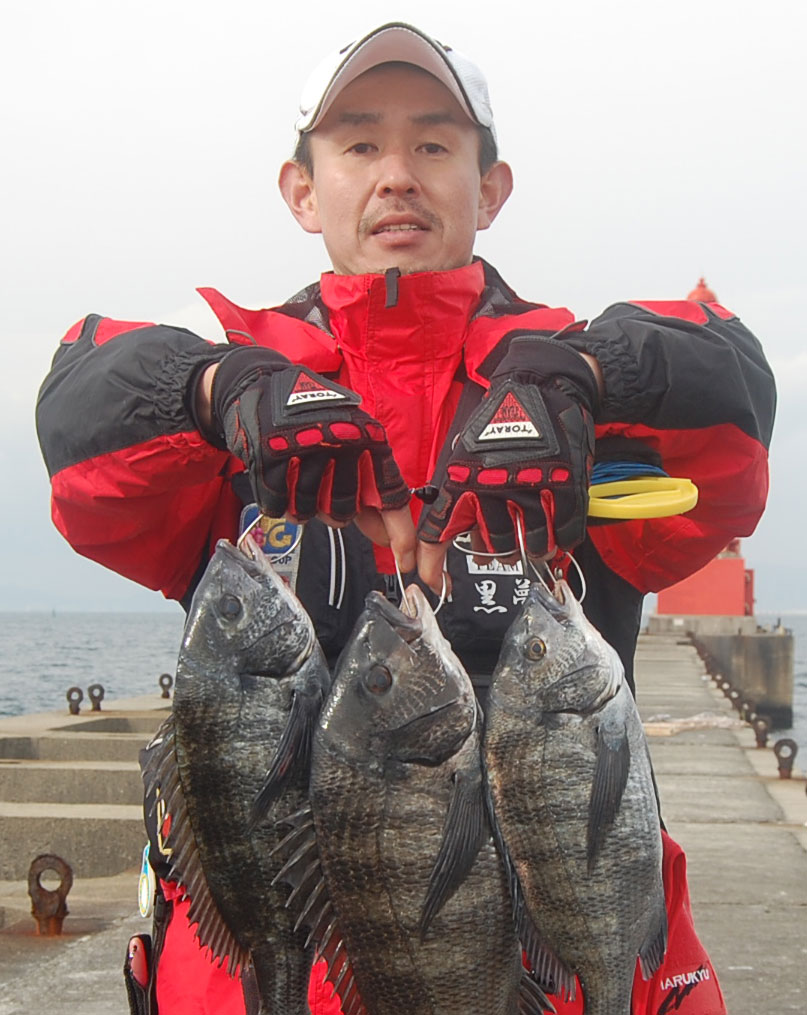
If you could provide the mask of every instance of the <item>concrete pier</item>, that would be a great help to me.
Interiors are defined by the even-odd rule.
[[[794,639],[791,631],[780,626],[770,630],[760,627],[753,616],[723,616],[719,615],[681,616],[656,614],[650,617],[648,623],[649,632],[654,635],[673,634],[692,638],[702,656],[711,658],[713,664],[754,707],[755,711],[769,720],[772,729],[786,729],[793,725],[794,671]]]
[[[773,750],[756,748],[753,734],[711,683],[693,646],[675,632],[641,637],[637,657],[638,698],[658,778],[664,818],[669,831],[687,852],[693,910],[697,927],[717,969],[731,1015],[756,1015],[757,1011],[803,1014],[807,1009],[807,807],[805,758],[797,757],[792,780],[779,780]],[[69,912],[61,938],[35,938],[24,874],[0,882],[0,910],[4,910],[5,926],[0,931],[0,1015],[109,1015],[127,1010],[120,966],[128,936],[149,930],[136,908],[137,870],[103,877],[78,876],[68,899]],[[25,732],[25,719],[0,722],[0,745],[6,735],[40,743],[60,737],[94,736],[96,756],[104,737],[123,739],[136,754],[133,734],[93,734],[77,729],[82,713],[70,730]],[[153,702],[115,703],[115,719],[138,712],[156,728],[167,704],[156,697]],[[11,807],[9,794],[24,795],[24,777],[8,777],[14,759],[7,756],[0,768],[0,801]],[[76,766],[67,780],[86,794],[92,779]],[[99,780],[122,785],[130,771],[110,768]],[[12,836],[3,839],[3,854],[14,848]],[[26,873],[34,853],[23,859]],[[47,776],[39,775],[37,785],[48,784]],[[106,804],[131,808],[136,803]],[[60,725],[74,721],[63,715]],[[128,759],[114,757],[120,766]],[[84,800],[74,806],[93,806]],[[59,792],[54,780],[52,797]]]

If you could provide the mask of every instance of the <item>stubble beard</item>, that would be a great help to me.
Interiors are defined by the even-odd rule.
[[[360,220],[358,231],[360,237],[368,237],[372,235],[378,224],[383,218],[390,214],[404,215],[409,213],[428,225],[429,231],[441,234],[443,227],[440,218],[416,201],[400,201],[383,208],[383,213],[376,212],[366,215]],[[391,268],[398,268],[401,275],[451,270],[465,265],[430,261],[428,262],[414,262],[403,265],[387,264],[371,267],[366,274],[383,274]]]

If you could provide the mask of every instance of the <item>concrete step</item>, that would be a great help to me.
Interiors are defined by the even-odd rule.
[[[137,761],[56,761],[0,759],[0,800],[8,802],[27,802],[84,803],[138,805],[143,801],[143,786]]]
[[[129,805],[0,802],[0,880],[17,880],[26,878],[33,858],[42,853],[55,853],[69,863],[76,877],[95,877],[115,874],[138,865],[146,839],[141,806]]]
[[[138,867],[146,839],[142,807],[143,791],[137,756],[167,715],[171,705],[156,696],[115,703],[116,708],[72,716],[57,712],[0,719],[0,880],[26,879],[32,859],[42,853],[54,853],[70,864],[76,877],[97,878]]]
[[[89,760],[106,761],[137,761],[140,749],[146,745],[150,737],[142,733],[64,733],[56,731],[27,737],[11,736],[0,736],[0,758],[28,760],[73,761]]]

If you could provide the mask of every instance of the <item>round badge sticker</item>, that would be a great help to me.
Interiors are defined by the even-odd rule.
[[[156,887],[156,880],[154,872],[149,862],[149,845],[147,844],[144,849],[138,888],[138,901],[139,911],[142,917],[147,918],[152,914]]]

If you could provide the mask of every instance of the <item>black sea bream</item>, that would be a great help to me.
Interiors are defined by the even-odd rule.
[[[433,614],[419,588],[410,588],[406,598],[413,616],[406,616],[377,593],[372,593],[337,667],[331,694],[323,709],[313,748],[310,811],[295,815],[285,849],[291,859],[283,876],[296,886],[295,901],[304,908],[319,952],[328,960],[346,1015],[513,1015],[519,1011],[540,1013],[548,1003],[536,985],[525,977],[512,919],[505,872],[493,842],[484,806],[479,741],[480,718],[471,682],[440,632]]]
[[[148,796],[156,796],[171,818],[167,841],[173,879],[184,885],[191,899],[190,917],[200,940],[232,972],[253,965],[264,1013],[307,1014],[306,993],[312,957],[285,906],[287,891],[272,883],[282,863],[273,852],[281,835],[271,819],[250,828],[254,799],[262,791],[262,807],[273,816],[300,807],[306,799],[312,731],[331,679],[306,611],[254,546],[251,557],[221,540],[193,597],[178,660],[172,713],[146,752],[144,775]]]
[[[580,978],[588,1015],[629,1015],[637,956],[646,978],[659,966],[666,947],[666,917],[662,884],[660,824],[645,736],[618,657],[590,623],[564,583],[559,583],[555,597],[536,584],[506,636],[489,692],[483,754],[494,828],[509,870],[519,932],[540,983],[560,994],[574,995],[576,977]]]

